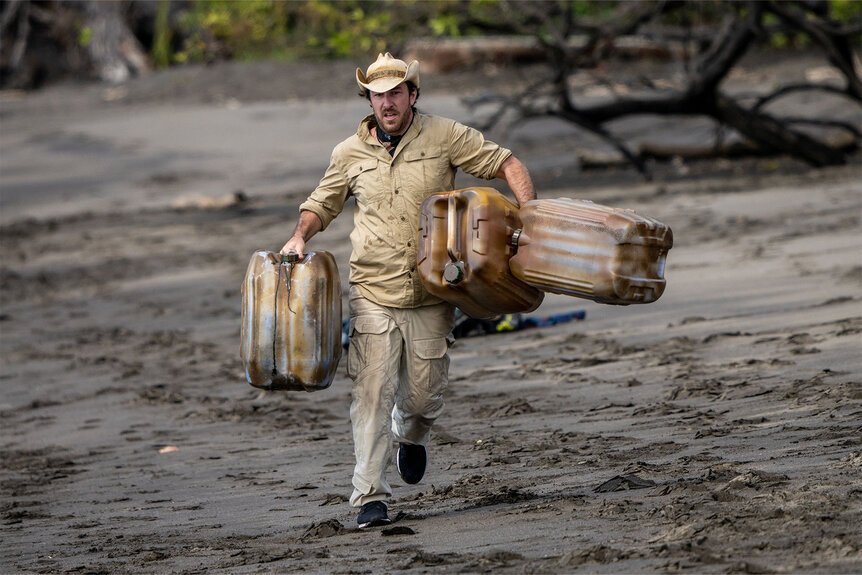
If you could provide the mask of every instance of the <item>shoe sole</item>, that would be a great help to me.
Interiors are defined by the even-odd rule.
[[[396,468],[403,481],[408,484],[412,485],[417,484],[421,481],[425,474],[425,470],[423,470],[422,475],[414,481],[408,481],[404,476],[401,469],[400,448],[396,453]],[[426,471],[427,469],[427,450],[426,452]]]
[[[387,518],[380,518],[364,523],[359,524],[357,528],[362,529],[372,527],[382,526],[391,524],[391,520]]]

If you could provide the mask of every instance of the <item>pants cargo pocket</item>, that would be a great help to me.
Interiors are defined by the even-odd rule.
[[[398,395],[393,413],[393,434],[401,441],[423,444],[427,443],[431,426],[441,413],[444,406],[444,393],[448,385],[448,342],[444,336],[414,340],[411,360],[412,376],[410,383],[402,387]]]
[[[448,342],[446,337],[434,337],[436,338],[420,339],[414,340],[414,380],[417,385],[426,390],[432,390],[441,393],[447,384],[449,361],[447,354],[448,348]]]
[[[350,342],[348,354],[347,372],[349,377],[355,380],[363,370],[374,363],[382,363],[388,336],[384,335],[387,331],[389,323],[389,318],[382,316],[359,316],[350,319]]]

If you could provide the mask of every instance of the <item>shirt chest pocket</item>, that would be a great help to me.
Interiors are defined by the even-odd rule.
[[[367,159],[352,165],[347,171],[347,176],[349,189],[352,195],[356,196],[357,201],[367,204],[379,204],[384,196],[384,188],[381,178],[381,170],[379,170],[379,160],[375,159]]]
[[[450,164],[447,157],[440,148],[429,148],[427,149],[405,150],[403,157],[403,176],[407,184],[408,193],[421,200],[428,194],[433,192],[450,190],[454,184],[454,170]]]

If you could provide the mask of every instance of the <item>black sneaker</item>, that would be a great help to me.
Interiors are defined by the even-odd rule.
[[[359,529],[369,527],[387,525],[391,523],[387,513],[387,505],[381,501],[374,501],[363,505],[360,510],[357,520]]]
[[[396,455],[396,466],[401,477],[407,484],[415,484],[422,480],[425,472],[427,461],[427,454],[425,446],[410,444],[400,443]]]

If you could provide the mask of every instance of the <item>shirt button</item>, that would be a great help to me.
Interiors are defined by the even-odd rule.
[[[405,221],[407,219],[403,216],[400,217],[401,221]]]
[[[421,152],[421,156],[424,157],[425,157],[426,153],[425,155],[425,152]]]
[[[412,246],[412,243],[411,242],[407,242],[407,246],[410,247]]]
[[[395,194],[399,194],[399,190],[397,188],[394,192]]]

